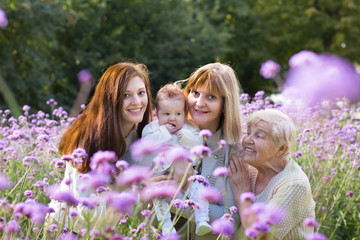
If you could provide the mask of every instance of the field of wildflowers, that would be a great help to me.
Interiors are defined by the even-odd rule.
[[[72,231],[78,215],[76,211],[69,211],[67,217],[70,224],[61,223],[46,225],[45,215],[53,210],[49,207],[50,197],[66,203],[70,206],[82,205],[87,208],[94,208],[100,199],[77,199],[69,194],[49,191],[62,181],[66,158],[81,159],[81,148],[71,156],[60,156],[57,149],[62,132],[74,120],[53,100],[48,100],[49,113],[42,112],[32,113],[29,106],[23,106],[23,115],[16,119],[12,117],[9,110],[0,110],[0,239],[7,239],[90,239],[179,239],[176,235],[162,236],[154,217],[153,211],[147,203],[152,199],[160,197],[172,197],[179,189],[176,185],[156,186],[145,184],[150,172],[145,168],[138,166],[129,166],[110,153],[102,152],[92,159],[92,171],[88,184],[98,195],[104,197],[107,203],[120,217],[120,221],[113,225],[105,225],[102,229],[83,226],[78,235],[73,235]],[[317,226],[316,231],[325,235],[311,235],[308,239],[356,239],[360,234],[360,180],[359,151],[360,121],[360,109],[344,100],[333,102],[325,102],[317,107],[299,112],[288,112],[297,124],[298,132],[293,157],[303,168],[310,180],[316,205],[316,221],[309,219],[305,224]],[[252,99],[245,93],[241,97],[244,120],[253,111],[266,108],[282,108],[281,106],[272,104],[269,97],[265,97],[263,92],[258,92]],[[237,209],[231,208],[231,212],[223,218],[213,222],[213,233],[224,239],[235,233],[231,221],[231,213]],[[139,157],[155,149],[138,142],[133,148],[134,154]],[[100,177],[103,172],[115,171],[115,167],[121,171],[114,184],[109,188],[110,179]],[[189,201],[174,200],[173,203],[181,208],[195,207],[196,203]],[[221,193],[215,192],[208,197],[209,201],[221,197]],[[186,153],[172,153],[173,157],[186,157]],[[256,232],[247,232],[248,238],[256,238]],[[227,174],[219,169],[217,174]],[[199,157],[207,149],[202,148]],[[219,147],[225,147],[223,142]]]

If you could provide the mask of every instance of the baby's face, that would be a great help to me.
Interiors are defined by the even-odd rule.
[[[164,100],[161,100],[158,105],[159,105],[159,109],[157,109],[157,115],[158,121],[160,126],[163,125],[167,124],[171,129],[170,133],[173,133],[181,129],[184,123],[185,117],[185,110],[184,112],[185,105],[184,101],[180,99],[168,99]]]

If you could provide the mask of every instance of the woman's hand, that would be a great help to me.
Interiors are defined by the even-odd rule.
[[[232,155],[232,157],[229,162],[229,167],[230,171],[229,174],[229,182],[235,198],[235,203],[238,203],[240,199],[240,194],[251,191],[249,168],[248,164],[244,162],[244,160],[239,156]]]
[[[172,181],[170,180],[168,175],[160,175],[158,176],[152,176],[148,178],[148,183],[151,184],[152,184],[164,181]]]

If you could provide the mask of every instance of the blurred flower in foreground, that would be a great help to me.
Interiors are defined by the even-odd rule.
[[[354,66],[350,62],[335,55],[327,53],[318,55],[310,51],[301,51],[291,57],[289,61],[290,69],[288,72],[283,92],[282,92],[286,99],[290,100],[289,105],[294,104],[290,101],[296,101],[300,100],[306,106],[313,106],[325,100],[334,100],[345,97],[352,102],[360,101],[360,78],[356,71]]]
[[[80,83],[86,83],[91,82],[92,78],[92,76],[91,72],[87,69],[84,69],[82,70],[77,74],[78,80]]]
[[[211,225],[212,227],[212,232],[215,234],[223,234],[227,236],[232,236],[235,232],[233,223],[228,221],[224,218],[220,218],[215,220],[214,220]]]
[[[7,175],[0,175],[0,191],[2,191],[10,187],[11,185],[11,184],[8,180],[6,176]]]
[[[6,14],[4,10],[0,8],[0,28],[6,28],[8,25],[8,20]]]
[[[259,72],[261,76],[267,79],[273,78],[280,70],[281,68],[279,64],[271,60],[268,60],[262,64]]]
[[[324,234],[317,232],[316,232],[309,234],[306,238],[306,240],[327,240],[327,238]]]

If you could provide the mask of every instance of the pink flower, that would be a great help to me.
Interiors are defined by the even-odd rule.
[[[257,230],[254,228],[251,227],[246,229],[245,230],[244,232],[246,236],[250,238],[254,238],[258,236],[258,230]]]
[[[205,187],[204,189],[203,187],[200,193],[201,198],[206,201],[214,202],[218,203],[222,201],[222,193],[217,189],[213,187]]]
[[[303,223],[305,226],[309,226],[312,227],[317,228],[319,225],[315,218],[311,217],[307,217],[309,218],[305,218],[303,222]]]
[[[141,197],[144,201],[148,201],[155,198],[172,198],[176,193],[178,189],[178,187],[176,184],[172,184],[164,182],[160,182],[149,186],[142,190]]]
[[[32,190],[26,190],[25,189],[24,194],[27,198],[33,198],[33,194]]]
[[[161,151],[163,148],[163,146],[161,145],[154,144],[153,142],[142,139],[139,139],[130,146],[130,150],[132,157],[135,161],[140,161],[145,157],[149,155],[154,154]]]
[[[240,196],[240,201],[243,203],[247,201],[251,201],[252,202],[254,200],[255,196],[255,194],[251,192],[244,192],[246,193],[242,193]]]
[[[299,67],[307,64],[311,64],[316,62],[319,61],[318,55],[312,51],[304,50],[293,55],[289,60],[289,66],[292,68]]]
[[[171,233],[169,234],[168,234],[164,236],[161,237],[161,240],[180,240],[180,235],[179,237],[178,233]]]
[[[213,135],[211,131],[207,129],[204,129],[200,131],[199,134],[201,137],[209,138]]]
[[[74,196],[71,192],[63,191],[61,191],[59,186],[57,185],[51,185],[53,186],[49,186],[47,190],[47,194],[50,198],[61,202],[65,202],[69,204],[70,205],[74,206],[78,205],[79,202]]]
[[[212,229],[212,233],[217,234],[223,234],[227,236],[232,236],[235,232],[233,223],[228,221],[224,218],[220,218],[215,220],[211,223]]]
[[[353,191],[349,190],[348,192],[347,190],[346,197],[350,197],[348,196],[352,197],[353,195]]]
[[[317,232],[313,232],[315,233],[310,233],[310,234],[306,236],[306,240],[327,240],[327,238],[324,234]]]
[[[150,168],[148,167],[142,166],[138,166],[134,165],[136,166],[131,166],[128,168],[122,171],[117,178],[117,185],[122,186],[129,184],[138,183],[146,179],[150,176]]]
[[[191,181],[197,181],[203,183],[205,187],[209,187],[210,185],[206,179],[206,178],[201,175],[192,175],[194,176],[190,176],[188,179],[189,183]]]
[[[134,206],[134,205],[137,201],[137,199],[136,194],[130,191],[125,191],[121,192],[109,192],[105,195],[107,204],[108,204],[114,209],[118,211],[123,212],[128,214],[132,213]]]
[[[90,162],[90,167],[94,172],[94,170],[100,172],[110,174],[115,174],[116,172],[114,164],[117,160],[117,156],[116,156],[115,152],[111,151],[98,151],[91,157]]]
[[[6,14],[4,10],[0,8],[0,28],[6,28],[8,25],[8,20]]]
[[[129,165],[127,161],[123,160],[118,160],[120,161],[117,161],[115,165],[117,166],[115,167],[121,170],[126,169]]]
[[[226,140],[222,139],[217,143],[219,146],[220,147],[226,147],[226,143],[227,145]]]
[[[4,228],[4,232],[7,233],[19,233],[21,229],[20,228],[19,224],[14,220],[12,220],[8,222]]]
[[[190,153],[188,149],[183,147],[173,147],[166,151],[165,153],[165,157],[168,161],[172,162],[185,160],[186,161],[193,162],[193,160]]]
[[[1,175],[0,173],[0,191],[2,191],[8,189],[11,185],[11,184],[6,175]]]
[[[202,145],[197,145],[193,147],[192,147],[190,151],[190,152],[198,157],[202,157],[201,158],[206,156],[210,156],[211,154],[211,149],[209,147]]]
[[[216,177],[223,176],[227,176],[229,172],[229,168],[225,167],[219,167],[215,168],[212,174],[212,175]]]
[[[271,60],[268,60],[262,64],[260,70],[260,75],[265,78],[268,79],[272,78],[279,72],[281,68],[279,64]]]
[[[77,74],[78,80],[80,83],[86,83],[91,82],[92,78],[92,76],[91,72],[87,69],[84,69],[82,70]]]

